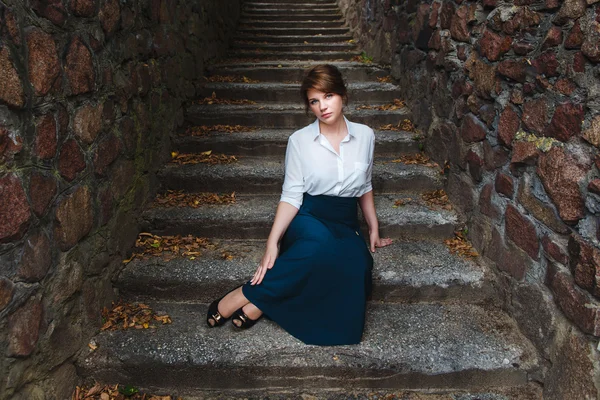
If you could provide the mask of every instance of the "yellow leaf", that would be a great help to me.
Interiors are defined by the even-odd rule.
[[[176,158],[179,154],[178,152],[171,152],[171,154],[172,158]]]
[[[144,329],[148,329],[149,325],[148,323],[144,323],[143,325]]]
[[[210,150],[200,153],[202,155],[211,155],[212,151],[213,150]]]
[[[88,343],[88,347],[93,351],[95,351],[98,347],[98,345],[93,342],[89,342],[91,343]]]
[[[193,256],[188,259],[192,260],[195,260],[197,258]]]

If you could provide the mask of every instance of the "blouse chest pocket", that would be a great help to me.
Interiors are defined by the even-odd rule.
[[[367,163],[359,162],[355,162],[354,165],[356,172],[367,172],[368,170],[369,164]]]

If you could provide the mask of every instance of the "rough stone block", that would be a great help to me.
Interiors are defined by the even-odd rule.
[[[575,323],[583,332],[596,336],[600,336],[600,304],[593,300],[592,297],[574,284],[573,280],[565,270],[556,264],[548,263],[547,283],[554,294],[555,300],[568,319]]]
[[[461,137],[467,142],[475,142],[482,141],[486,138],[487,134],[487,128],[475,115],[471,114],[467,114],[463,119],[461,127]]]
[[[546,99],[542,97],[526,102],[523,106],[523,111],[522,120],[527,129],[530,131],[540,134],[544,131],[547,124],[548,114],[548,105]]]
[[[584,110],[582,104],[575,104],[568,102],[570,103],[564,103],[557,106],[550,124],[544,132],[544,136],[550,136],[562,141],[567,141],[572,137],[580,136],[581,130],[581,126],[584,119]]]
[[[526,217],[521,214],[517,208],[511,205],[508,205],[505,214],[505,229],[507,237],[526,252],[532,259],[539,260],[539,242],[536,229],[533,223]]]
[[[577,20],[573,25],[564,43],[564,47],[567,49],[579,49],[583,43],[585,37],[583,32],[581,28],[579,20]]]
[[[507,105],[501,114],[498,126],[498,138],[501,143],[506,146],[510,148],[512,144],[514,138],[520,126],[520,118],[513,106]]]
[[[509,198],[512,198],[514,191],[514,185],[512,177],[503,173],[499,172],[496,176],[495,183],[495,191]]]
[[[20,180],[15,174],[8,174],[0,178],[0,243],[7,242],[20,239],[29,226],[32,216],[28,202]]]
[[[470,31],[468,25],[474,18],[474,4],[469,5],[462,5],[457,9],[452,17],[450,25],[450,31],[452,38],[458,41],[465,42],[469,42],[470,38]]]
[[[440,15],[440,25],[441,29],[449,29],[451,25],[452,19],[455,12],[455,7],[452,2],[446,1],[443,4]]]
[[[101,24],[106,36],[108,37],[113,35],[119,27],[121,19],[121,14],[119,2],[118,0],[106,0],[102,6],[99,13],[99,17]]]
[[[47,114],[38,119],[36,126],[36,137],[35,148],[37,156],[41,159],[51,159],[55,156],[57,147],[57,127],[54,115],[50,114]]]
[[[537,73],[543,75],[548,78],[558,76],[559,74],[559,69],[560,65],[555,52],[551,50],[543,53],[534,60],[532,62],[532,66],[536,69]]]
[[[569,239],[568,251],[569,255],[569,265],[573,274],[575,282],[581,287],[589,291],[596,296],[600,296],[600,250],[578,235],[572,234]]]
[[[583,137],[584,139],[598,148],[600,148],[600,116],[596,116],[591,120],[590,125],[583,133]]]
[[[66,20],[67,14],[62,0],[32,0],[30,4],[33,10],[40,16],[49,20],[56,25],[62,26]]]
[[[545,253],[555,261],[564,265],[568,265],[567,264],[569,260],[568,256],[563,248],[552,239],[549,235],[545,235],[542,239],[542,245]]]
[[[66,260],[62,259],[56,269],[52,282],[49,286],[49,291],[53,304],[58,304],[63,303],[71,297],[72,295],[81,290],[83,283],[83,267],[78,261],[69,259]]]
[[[10,39],[17,45],[21,45],[22,41],[19,26],[19,22],[17,18],[13,12],[9,8],[4,8],[2,13],[0,13],[0,35],[4,35]]]
[[[32,209],[37,216],[43,216],[57,192],[57,182],[55,178],[51,176],[47,176],[40,173],[34,172],[30,178],[29,193]]]
[[[84,143],[91,144],[96,138],[102,129],[103,103],[95,105],[88,104],[83,106],[76,110],[73,125],[75,133]]]
[[[29,79],[35,90],[36,94],[41,96],[45,95],[49,92],[60,72],[60,65],[57,53],[56,45],[52,36],[39,29],[35,28],[27,34],[28,55],[29,53],[28,64]]]
[[[546,376],[544,387],[543,398],[551,400],[568,399],[599,399],[600,394],[594,384],[597,379],[597,366],[599,362],[596,347],[596,341],[585,336],[575,329],[569,329],[566,333],[566,338],[555,345],[555,356]]]
[[[94,90],[95,84],[95,72],[91,52],[79,37],[75,37],[71,42],[67,51],[65,68],[70,87],[71,94],[76,95],[90,92]]]
[[[88,234],[92,227],[94,218],[90,191],[88,187],[84,186],[79,188],[73,193],[65,198],[57,207],[54,233],[55,239],[62,251],[66,251],[74,246],[77,242]]]
[[[58,163],[58,168],[60,173],[66,180],[70,181],[74,180],[78,173],[84,170],[86,167],[84,156],[76,140],[70,139],[61,147]]]
[[[52,263],[52,250],[50,241],[44,232],[37,232],[29,237],[25,242],[24,247],[23,254],[17,274],[19,278],[27,282],[37,282],[43,279],[46,275]]]
[[[474,80],[476,93],[485,98],[491,98],[491,93],[495,91],[497,82],[496,71],[496,66],[485,63],[477,57],[476,53],[472,53],[471,57],[465,64],[465,69],[467,69],[469,77]]]
[[[589,166],[580,165],[579,162],[561,148],[554,147],[547,153],[542,155],[539,160],[537,171],[548,194],[558,209],[560,217],[568,224],[573,224],[580,220],[584,215],[584,200],[579,188],[579,183],[584,177]]]
[[[587,5],[586,0],[565,0],[557,14],[554,16],[553,23],[560,25],[564,24],[571,20],[575,20],[584,15]]]
[[[0,100],[11,106],[19,108],[23,107],[25,103],[25,98],[23,88],[22,80],[14,66],[12,60],[8,47],[5,46],[0,49]]]
[[[567,96],[571,96],[576,89],[576,86],[574,82],[569,79],[565,78],[561,79],[558,79],[554,86],[555,89],[559,92]]]
[[[481,213],[493,219],[493,220],[497,220],[500,216],[500,212],[496,206],[492,202],[493,184],[486,184],[481,191],[479,201],[479,205]]]
[[[484,160],[486,170],[493,171],[498,169],[505,165],[509,160],[509,152],[504,148],[500,146],[496,146],[492,147],[488,140],[483,142]]]
[[[13,282],[6,277],[0,276],[0,311],[4,310],[10,303],[12,299],[15,290],[15,286]]]
[[[563,36],[562,31],[559,27],[555,26],[551,26],[547,33],[542,46],[542,51],[552,47],[555,47],[562,43]]]
[[[96,174],[101,176],[105,174],[107,169],[116,159],[118,157],[121,146],[120,141],[113,134],[110,137],[99,144],[94,158],[95,172]]]
[[[42,306],[40,301],[36,299],[30,299],[27,303],[12,314],[9,318],[8,356],[13,357],[24,357],[30,355],[34,349],[39,339],[39,333],[42,316]]]
[[[498,64],[498,73],[503,76],[507,77],[517,82],[522,83],[526,82],[528,64],[523,61],[509,60],[504,60]]]
[[[512,43],[512,38],[508,36],[503,36],[495,33],[488,29],[484,31],[483,37],[480,39],[479,43],[481,55],[485,57],[490,61],[497,61],[507,52],[511,49]]]
[[[539,156],[540,152],[536,147],[535,143],[531,142],[519,141],[513,142],[513,151],[511,160],[511,164],[518,164],[535,165]]]
[[[595,178],[591,180],[588,185],[588,190],[593,193],[598,194],[600,195],[600,179],[596,178]]]
[[[600,63],[600,33],[590,30],[590,32],[586,35],[583,43],[581,47],[581,52],[591,61],[595,63]]]
[[[498,269],[507,273],[514,278],[519,281],[523,279],[527,270],[531,267],[531,258],[523,251],[514,245],[505,244],[499,232],[494,228],[492,231],[492,239],[485,255],[492,261],[495,263]]]
[[[565,234],[569,232],[569,228],[560,220],[551,204],[546,201],[542,201],[535,196],[532,191],[533,185],[530,175],[524,175],[519,184],[519,188],[517,196],[518,201],[530,214],[554,231],[558,233]]]
[[[468,150],[466,157],[466,161],[468,165],[470,174],[474,181],[479,182],[482,180],[483,166],[484,162],[478,154],[471,150]]]
[[[70,0],[69,6],[74,15],[81,17],[93,17],[96,13],[96,0]]]

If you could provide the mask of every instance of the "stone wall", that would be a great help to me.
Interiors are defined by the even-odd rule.
[[[416,125],[427,136],[426,151],[441,164],[450,162],[447,190],[454,203],[460,207],[474,244],[487,261],[496,268],[505,288],[505,307],[517,320],[548,362],[545,399],[598,398],[600,383],[596,345],[600,336],[600,181],[598,149],[600,143],[600,0],[422,0],[338,0],[352,30],[367,54],[380,63],[391,65],[392,74],[402,88],[401,96],[410,105]]]
[[[214,1],[208,0],[0,0],[0,399],[68,399],[78,379],[72,361],[101,324],[100,310],[116,298],[110,282],[137,236],[139,211],[156,191],[155,173],[169,154],[169,134],[183,123],[183,104],[195,94],[195,85],[203,75],[206,64],[224,52],[240,13],[240,0]]]

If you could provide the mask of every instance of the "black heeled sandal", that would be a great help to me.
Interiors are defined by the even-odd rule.
[[[252,327],[256,322],[262,318],[262,314],[258,319],[254,320],[248,317],[243,311],[243,307],[233,313],[231,317],[233,326],[240,329],[248,329]],[[234,320],[238,320],[242,323],[238,326],[233,322]]]
[[[207,317],[207,325],[211,328],[220,326],[227,322],[235,313],[228,317],[223,317],[218,310],[218,305],[222,299],[235,290],[239,287],[239,286],[228,292],[220,298],[212,302],[208,308]],[[212,319],[215,322],[213,326],[209,321]]]

